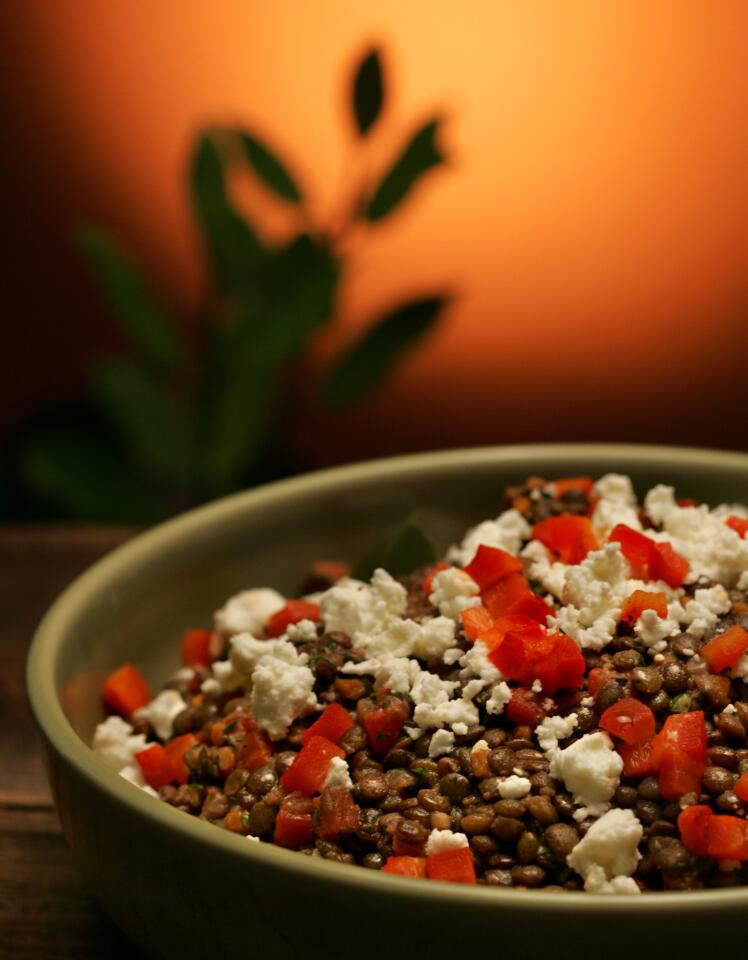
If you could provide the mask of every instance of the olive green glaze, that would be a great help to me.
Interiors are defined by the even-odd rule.
[[[132,787],[96,760],[86,744],[102,715],[99,698],[102,676],[127,658],[142,668],[155,688],[176,666],[179,633],[188,625],[209,624],[211,612],[236,590],[263,583],[291,591],[314,558],[354,560],[414,510],[444,546],[472,523],[500,512],[502,487],[533,474],[553,476],[620,471],[632,475],[640,493],[657,481],[676,485],[679,495],[711,501],[748,500],[748,455],[652,447],[567,445],[489,448],[410,456],[321,472],[231,497],[169,522],[133,540],[92,567],[59,598],[40,625],[28,660],[30,701],[45,742],[50,777],[65,833],[86,882],[115,921],[155,958],[318,958],[332,956],[386,958],[465,955],[534,958],[630,957],[703,954],[718,938],[722,946],[743,939],[748,915],[748,889],[617,897],[513,891],[413,881],[314,859],[241,838],[183,814]]]

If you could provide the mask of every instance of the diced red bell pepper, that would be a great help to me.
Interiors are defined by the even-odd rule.
[[[608,670],[596,667],[590,670],[587,679],[588,691],[590,695],[594,697],[598,691],[612,676]]]
[[[273,840],[277,845],[291,849],[297,849],[311,842],[315,836],[311,802],[295,793],[283,800],[276,817]]]
[[[270,617],[265,628],[265,636],[270,637],[277,637],[282,635],[290,625],[308,619],[317,622],[320,618],[320,606],[302,599],[294,599],[286,602],[285,606]]]
[[[422,582],[422,588],[426,597],[429,597],[433,590],[433,580],[437,573],[449,568],[451,564],[441,561],[438,562],[429,569]]]
[[[502,549],[480,544],[473,558],[464,570],[478,585],[482,593],[501,580],[513,573],[521,573],[523,569],[522,561]]]
[[[468,884],[476,884],[477,880],[471,854],[468,846],[456,849],[451,849],[426,857],[426,869],[429,879]]]
[[[153,744],[144,750],[137,753],[134,756],[140,767],[144,777],[149,786],[156,790],[169,783],[175,778],[174,769],[168,754],[161,744]]]
[[[168,756],[172,766],[173,772],[173,776],[177,783],[182,784],[187,783],[188,777],[188,770],[184,760],[185,754],[194,746],[199,743],[197,737],[191,733],[187,733],[176,738],[170,741],[164,745],[164,749]]]
[[[349,789],[344,786],[335,786],[323,789],[319,806],[319,837],[324,840],[336,840],[343,834],[354,832],[359,826],[359,808],[354,801]]]
[[[668,613],[667,597],[664,593],[636,590],[625,600],[622,610],[620,619],[633,627],[645,610],[654,610],[658,617],[664,619]]]
[[[632,697],[625,697],[605,710],[601,716],[599,722],[600,728],[617,737],[632,746],[641,742],[651,740],[655,732],[655,716],[651,709],[640,701]]]
[[[296,791],[305,796],[310,796],[321,790],[330,768],[333,757],[345,757],[344,751],[334,743],[319,736],[312,736],[304,745],[291,764],[280,778],[280,784],[289,791]]]
[[[506,632],[503,641],[489,653],[489,658],[505,677],[521,684],[531,685],[536,678],[536,664],[551,652],[554,642],[552,638],[539,624],[527,618],[522,627],[513,627]]]
[[[398,856],[390,856],[387,860],[382,868],[381,872],[397,875],[411,877],[426,877],[426,857]]]
[[[324,580],[334,583],[341,579],[350,575],[350,568],[347,564],[335,561],[327,561],[321,560],[313,563],[311,572],[313,578]]]
[[[726,859],[740,861],[748,860],[748,822],[740,817],[728,815],[715,815],[708,821],[707,830],[708,841],[706,850],[710,856],[720,859]]]
[[[627,777],[640,778],[654,774],[656,770],[652,758],[652,739],[630,745],[624,742],[618,744],[616,748],[623,761],[623,775]]]
[[[400,737],[405,722],[409,714],[408,708],[404,701],[396,697],[389,697],[381,703],[375,705],[370,702],[364,705],[364,701],[359,701],[357,709],[360,721],[366,730],[368,740],[372,750],[379,756],[386,754],[394,745]]]
[[[677,498],[676,501],[677,506],[681,508],[695,507],[698,506],[698,500],[691,498]]]
[[[141,673],[131,663],[125,663],[105,680],[103,691],[103,698],[105,706],[109,709],[129,719],[135,711],[149,703],[151,696],[149,685]]]
[[[496,649],[509,631],[537,633],[540,625],[536,620],[521,614],[512,613],[500,617],[494,621],[492,628],[481,635],[481,639],[491,651]]]
[[[578,491],[588,496],[591,494],[593,486],[593,478],[589,476],[578,476],[558,479],[552,482],[553,491],[556,498],[561,498],[566,493],[570,491]]]
[[[517,601],[511,609],[510,614],[523,615],[535,620],[544,626],[546,625],[548,616],[556,614],[554,608],[540,597],[530,592],[528,592]]]
[[[541,542],[563,562],[569,564],[579,564],[590,551],[598,549],[598,544],[589,518],[567,514],[563,514],[537,523],[533,528],[532,537]]]
[[[579,648],[573,639],[563,634],[552,634],[553,644],[551,652],[537,664],[535,669],[536,677],[542,684],[544,693],[553,694],[562,689],[575,690],[581,687],[586,667],[586,662]]]
[[[483,605],[476,605],[461,612],[460,616],[465,633],[470,640],[474,641],[493,628],[494,624],[494,618]]]
[[[713,672],[718,673],[725,669],[734,667],[748,648],[748,632],[738,625],[734,625],[725,631],[712,638],[701,650],[701,654]]]
[[[693,805],[687,807],[679,814],[677,822],[682,841],[687,850],[698,856],[708,856],[709,825],[714,816],[713,812],[710,807],[703,805]]]
[[[511,722],[518,725],[526,725],[534,728],[543,720],[546,715],[536,698],[534,693],[527,687],[515,687],[511,693],[511,698],[505,708],[505,716]]]
[[[337,703],[332,703],[327,706],[321,715],[308,729],[304,731],[301,737],[302,744],[306,744],[313,736],[321,736],[334,743],[338,744],[341,738],[353,725],[353,720],[347,710]]]
[[[745,518],[737,516],[731,516],[724,522],[744,539],[748,536],[748,518]]]
[[[748,773],[742,773],[733,788],[733,791],[743,803],[748,804]]]
[[[659,787],[662,797],[667,800],[677,799],[689,793],[699,793],[701,788],[701,780],[705,768],[705,764],[695,759],[679,748],[670,746],[665,748],[660,754],[658,759]]]
[[[633,577],[646,580],[650,579],[649,570],[652,555],[653,541],[640,532],[633,529],[623,524],[619,524],[614,527],[609,536],[609,541],[620,543],[622,552],[630,566]]]
[[[692,711],[681,714],[670,714],[666,719],[662,728],[653,741],[653,760],[656,766],[659,766],[663,751],[668,747],[674,747],[684,752],[694,760],[706,764],[707,754],[707,740],[704,713],[700,711]]]
[[[204,629],[189,629],[184,632],[181,641],[181,655],[182,663],[186,666],[208,666],[212,659],[210,653],[212,631]]]
[[[532,592],[526,578],[521,573],[511,573],[485,591],[482,596],[483,604],[494,618],[502,617],[513,611],[516,604]]]
[[[237,765],[248,770],[254,770],[270,761],[273,755],[272,745],[266,733],[257,727],[255,720],[250,714],[237,711],[228,716],[225,723],[223,733],[234,742],[237,754]]]
[[[689,565],[687,560],[678,554],[668,542],[654,542],[652,555],[649,568],[649,575],[652,580],[663,581],[673,588],[677,588],[682,585],[689,571]]]

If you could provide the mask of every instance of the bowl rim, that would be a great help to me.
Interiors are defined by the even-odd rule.
[[[97,759],[88,744],[76,733],[63,711],[55,683],[55,669],[69,629],[92,595],[151,555],[158,547],[190,539],[193,535],[234,514],[255,510],[312,492],[332,491],[408,474],[411,478],[448,470],[518,464],[539,459],[559,463],[583,459],[610,460],[609,469],[675,464],[736,470],[748,476],[748,453],[652,445],[567,443],[472,447],[388,457],[315,471],[231,495],[172,518],[136,536],[98,560],[72,582],[54,602],[37,626],[27,658],[26,679],[29,701],[35,721],[52,750],[116,804],[125,805],[159,828],[195,842],[197,855],[210,855],[210,849],[219,849],[223,855],[248,858],[262,868],[290,873],[314,882],[343,883],[374,895],[378,893],[467,907],[510,907],[550,915],[561,911],[599,909],[632,916],[684,907],[701,910],[748,906],[748,887],[691,891],[657,892],[637,898],[585,893],[501,889],[430,881],[422,882],[309,857],[266,843],[250,842],[179,811],[137,789]]]

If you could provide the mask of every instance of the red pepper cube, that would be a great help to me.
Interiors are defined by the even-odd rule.
[[[659,777],[659,787],[662,797],[667,800],[677,799],[689,793],[699,793],[701,788],[701,780],[706,764],[696,759],[677,747],[669,746],[660,752],[658,763]]]
[[[292,794],[283,801],[276,817],[274,830],[273,841],[277,845],[290,849],[297,849],[312,842],[315,836],[315,831],[312,813],[312,802],[296,794]]]
[[[623,605],[620,619],[631,626],[635,625],[645,610],[654,610],[658,617],[664,619],[668,613],[667,597],[664,593],[636,590],[626,599]]]
[[[511,613],[526,616],[545,626],[549,615],[554,615],[555,611],[547,602],[540,597],[532,593],[528,592],[519,599],[511,609]]]
[[[337,840],[341,835],[351,833],[359,829],[360,817],[359,807],[355,803],[349,789],[344,786],[336,786],[323,789],[318,810],[319,814],[319,837],[324,840]]]
[[[536,523],[532,532],[533,539],[539,540],[563,562],[567,564],[579,564],[590,551],[598,549],[599,545],[595,535],[589,518],[568,514],[564,514]]]
[[[535,678],[541,682],[545,694],[553,694],[562,689],[574,690],[581,688],[586,668],[586,662],[576,642],[571,638],[562,634],[551,634],[550,638],[553,644],[549,653],[535,665]]]
[[[652,759],[652,739],[630,745],[624,742],[618,744],[616,748],[623,761],[623,775],[627,777],[640,778],[654,774],[656,769]]]
[[[495,620],[484,605],[477,605],[461,612],[460,616],[465,633],[470,640],[474,641],[493,628]]]
[[[477,880],[471,854],[468,846],[456,849],[451,849],[426,857],[426,869],[429,879],[466,884],[476,884]]]
[[[105,706],[109,709],[129,719],[136,710],[148,704],[151,698],[149,685],[141,673],[129,663],[125,663],[105,680],[103,691],[103,698]]]
[[[289,791],[298,791],[301,795],[310,796],[320,791],[328,774],[333,757],[345,757],[344,751],[334,743],[320,736],[312,736],[297,755],[290,766],[283,774],[280,779],[281,785]]]
[[[545,718],[545,713],[531,690],[525,687],[515,687],[511,693],[511,698],[505,709],[505,716],[512,723],[519,725],[526,725],[534,728]]]
[[[703,805],[694,805],[685,808],[678,816],[677,824],[680,832],[682,842],[688,851],[698,856],[708,856],[709,827],[714,815],[710,807]]]
[[[425,595],[428,598],[433,591],[433,580],[437,573],[449,568],[450,564],[440,561],[431,567],[427,572],[422,582],[422,588]]]
[[[345,733],[353,726],[353,720],[348,712],[340,704],[332,703],[327,706],[321,715],[301,736],[301,741],[304,746],[313,736],[320,736],[332,742],[337,744]]]
[[[540,625],[528,618],[526,624],[521,628],[513,628],[508,630],[499,646],[490,652],[489,657],[505,677],[521,684],[530,685],[536,678],[535,668],[537,663],[551,651],[554,641]]]
[[[668,542],[655,542],[649,566],[649,573],[650,579],[664,582],[674,589],[682,585],[689,571],[689,565],[687,560],[678,554]]]
[[[199,743],[197,737],[190,733],[178,737],[164,745],[164,749],[168,756],[172,766],[173,774],[173,778],[178,784],[183,784],[187,783],[188,777],[188,770],[184,761],[184,756],[188,751],[192,747]]]
[[[494,618],[499,618],[512,612],[517,603],[527,596],[532,594],[528,581],[521,573],[511,573],[484,592],[482,596],[483,604]]]
[[[743,803],[748,804],[748,773],[742,773],[733,788],[733,791]]]
[[[495,650],[502,642],[507,633],[511,631],[520,632],[538,632],[539,623],[526,615],[518,614],[508,614],[495,620],[491,629],[479,637],[491,651]]]
[[[265,628],[265,636],[270,637],[277,637],[285,633],[289,626],[305,619],[319,621],[321,613],[319,605],[300,599],[288,600],[285,605],[268,619]]]
[[[254,770],[268,762],[273,757],[273,749],[269,738],[266,733],[258,728],[254,719],[250,714],[240,711],[236,711],[228,716],[225,721],[221,735],[234,743],[237,757],[237,766],[249,770]]]
[[[701,654],[713,672],[718,673],[725,669],[734,667],[748,648],[748,632],[738,625],[734,625],[711,639],[701,650]]]
[[[404,701],[394,696],[390,696],[377,705],[371,701],[359,701],[357,711],[359,720],[366,730],[368,741],[373,752],[379,756],[386,754],[394,745],[400,737],[405,721],[410,713]]]
[[[523,569],[522,561],[502,549],[480,544],[473,558],[464,570],[478,585],[482,593],[501,580],[513,573],[521,573]]]
[[[620,543],[622,553],[630,565],[632,576],[638,579],[649,580],[650,576],[649,569],[653,551],[654,541],[640,532],[633,529],[623,524],[617,524],[609,535],[609,541]]]
[[[706,765],[707,755],[707,740],[704,713],[700,711],[692,711],[684,714],[672,714],[667,717],[662,728],[653,741],[653,761],[658,768],[664,750],[669,747],[673,747],[683,752],[694,760]]]
[[[321,560],[313,563],[311,573],[313,578],[334,583],[350,575],[350,568],[347,564],[335,561],[327,561]]]
[[[557,499],[561,499],[567,492],[573,491],[582,493],[589,497],[592,492],[593,484],[593,478],[589,476],[579,476],[575,477],[561,478],[553,481],[550,485],[553,489],[553,493]]]
[[[744,518],[736,516],[729,516],[725,522],[732,529],[739,534],[742,538],[746,538],[748,535],[748,518]]]
[[[422,857],[402,856],[390,856],[387,860],[382,868],[382,872],[401,876],[426,878],[426,858]]]
[[[142,751],[138,752],[134,756],[140,767],[144,777],[149,786],[156,790],[174,780],[174,770],[170,758],[162,745],[154,744]]]
[[[599,721],[600,728],[617,737],[632,746],[652,739],[655,732],[655,716],[651,709],[640,701],[632,697],[626,697],[612,705],[603,712]]]
[[[748,860],[748,823],[744,818],[728,815],[714,815],[708,823],[707,830],[707,851],[710,856],[720,859],[726,859],[740,861]]]
[[[207,666],[213,661],[210,653],[212,633],[205,629],[189,629],[184,632],[181,641],[181,658],[184,665],[189,667],[202,666]]]
[[[611,679],[611,675],[609,671],[603,668],[595,668],[590,669],[587,679],[589,694],[594,697],[598,691],[607,681]]]

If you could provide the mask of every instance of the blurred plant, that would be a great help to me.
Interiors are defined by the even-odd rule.
[[[90,395],[78,415],[26,436],[18,451],[17,468],[33,500],[55,515],[85,519],[147,522],[195,503],[290,471],[279,444],[299,418],[298,364],[314,336],[335,317],[338,293],[349,254],[345,239],[355,225],[375,226],[400,206],[428,170],[444,162],[437,143],[440,121],[435,118],[417,128],[376,184],[356,184],[355,200],[337,230],[313,225],[306,198],[285,163],[254,133],[244,129],[211,129],[198,136],[189,171],[191,199],[212,278],[211,296],[195,323],[175,324],[152,296],[139,271],[109,234],[93,226],[81,232],[83,249],[132,348],[132,357],[106,360],[93,373]],[[371,321],[361,338],[339,356],[319,389],[319,399],[330,407],[345,407],[361,401],[380,385],[398,358],[431,329],[447,299],[443,293],[403,302]],[[248,169],[269,193],[297,209],[303,228],[287,242],[275,245],[264,240],[233,203],[226,176],[237,167]],[[360,151],[381,116],[386,98],[380,53],[374,48],[364,56],[354,73],[350,103]],[[196,338],[180,332],[197,327]]]

